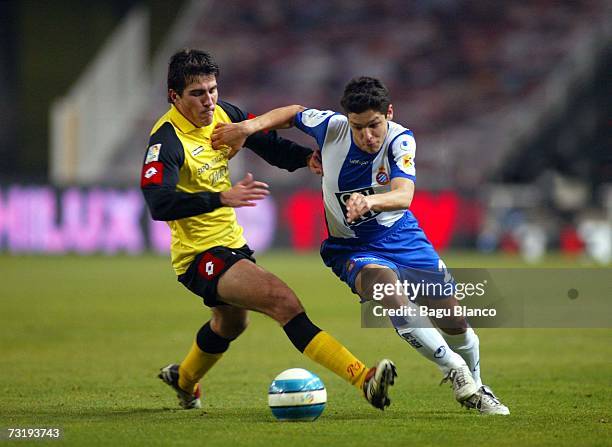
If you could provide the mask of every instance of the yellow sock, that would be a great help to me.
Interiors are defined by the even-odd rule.
[[[321,331],[311,340],[304,350],[304,354],[314,361],[320,364],[360,389],[362,389],[367,371],[367,367],[340,343],[325,331]]]
[[[214,354],[203,352],[198,346],[196,342],[194,342],[189,352],[185,358],[181,363],[179,367],[179,387],[184,390],[193,390],[202,377],[208,372],[221,357],[223,353]]]

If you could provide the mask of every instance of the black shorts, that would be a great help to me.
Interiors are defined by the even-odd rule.
[[[186,272],[178,277],[178,281],[180,282],[192,292],[203,298],[204,304],[209,307],[213,307],[228,304],[218,300],[217,288],[219,279],[224,272],[241,259],[245,259],[256,262],[252,256],[255,252],[249,248],[247,244],[239,248],[229,248],[222,246],[213,247],[206,251],[197,255],[189,266]]]

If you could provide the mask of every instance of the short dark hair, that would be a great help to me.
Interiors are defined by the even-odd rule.
[[[170,60],[168,70],[167,84],[168,90],[172,89],[181,96],[186,86],[196,78],[200,76],[206,76],[213,75],[218,78],[219,72],[219,68],[217,64],[209,53],[200,50],[192,49],[184,49],[175,53]],[[168,92],[168,102],[172,103],[169,91]]]
[[[388,90],[384,84],[378,78],[363,76],[361,77],[353,78],[345,87],[341,101],[341,105],[346,113],[361,113],[368,110],[372,110],[377,111],[384,115],[387,115],[388,107],[391,103]]]

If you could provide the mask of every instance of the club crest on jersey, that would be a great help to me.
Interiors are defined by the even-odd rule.
[[[149,147],[147,153],[145,163],[146,164],[153,162],[155,162],[159,160],[160,150],[162,145],[160,144],[156,144]]]
[[[389,174],[385,171],[384,167],[380,167],[379,171],[378,172],[375,177],[378,184],[383,185],[387,185],[390,181]]]

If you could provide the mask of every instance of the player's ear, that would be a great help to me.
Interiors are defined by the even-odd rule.
[[[168,98],[169,102],[173,104],[175,103],[178,96],[177,92],[175,90],[171,89],[169,89],[168,92]]]
[[[392,120],[393,118],[393,108],[392,104],[389,104],[387,111],[386,118],[388,120]]]

